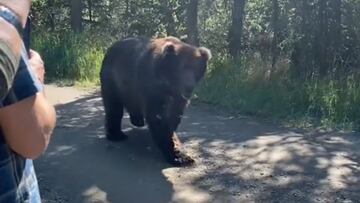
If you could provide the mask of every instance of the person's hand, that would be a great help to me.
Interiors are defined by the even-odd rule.
[[[40,81],[40,82],[44,83],[44,78],[45,72],[44,63],[41,57],[36,51],[32,50],[30,50],[30,55],[29,62],[32,69],[33,70]]]

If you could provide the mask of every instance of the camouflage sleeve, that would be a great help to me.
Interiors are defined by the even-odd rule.
[[[0,40],[0,100],[2,101],[7,94],[13,83],[14,78],[17,70],[19,66],[19,63],[20,59],[16,57],[9,47],[5,42]]]

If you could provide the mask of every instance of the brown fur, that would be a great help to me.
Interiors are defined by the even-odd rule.
[[[176,165],[187,165],[193,163],[193,159],[188,156],[181,151],[181,143],[175,132],[181,120],[182,116],[191,96],[193,90],[206,71],[206,67],[207,61],[211,58],[211,54],[209,50],[203,47],[198,48],[187,44],[174,37],[165,37],[167,38],[153,39],[149,40],[142,38],[133,38],[124,40],[114,44],[106,54],[101,71],[101,82],[102,94],[106,117],[106,122],[107,138],[111,140],[124,140],[126,136],[121,129],[121,122],[123,115],[123,108],[127,109],[130,115],[131,123],[139,127],[145,125],[144,119],[148,125],[154,140],[163,152],[169,163]]]

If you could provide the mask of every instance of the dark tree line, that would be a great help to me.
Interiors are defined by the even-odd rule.
[[[331,77],[338,78],[359,72],[360,40],[360,2],[356,0],[227,0],[131,0],[36,0],[34,4],[33,13],[35,30],[42,32],[52,31],[56,33],[73,31],[79,33],[91,33],[95,37],[109,41],[132,35],[159,36],[174,35],[182,38],[195,45],[203,44],[211,48],[217,56],[227,56],[235,58],[246,56],[258,56],[265,63],[270,71],[275,71],[280,61],[290,60],[292,75],[300,79]]]

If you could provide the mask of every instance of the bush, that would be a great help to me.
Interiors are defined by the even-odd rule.
[[[69,33],[62,34],[52,33],[35,33],[32,39],[33,48],[41,54],[46,64],[46,75],[48,80],[67,80],[84,82],[88,81],[98,83],[98,77],[104,53],[101,43],[85,35],[80,35]]]
[[[262,63],[261,60],[255,57],[245,57],[239,60],[233,61],[226,59],[215,60],[211,65],[204,81],[197,90],[198,99],[205,102],[232,108],[242,113],[265,116],[282,119],[291,120],[296,124],[303,120],[309,121],[313,124],[317,121],[326,126],[346,128],[359,128],[360,124],[360,83],[354,79],[355,75],[340,80],[336,80],[328,78],[320,79],[314,78],[308,81],[299,81],[291,79],[289,71],[289,64],[285,62],[280,62],[277,69],[269,76],[267,72],[266,64]]]

